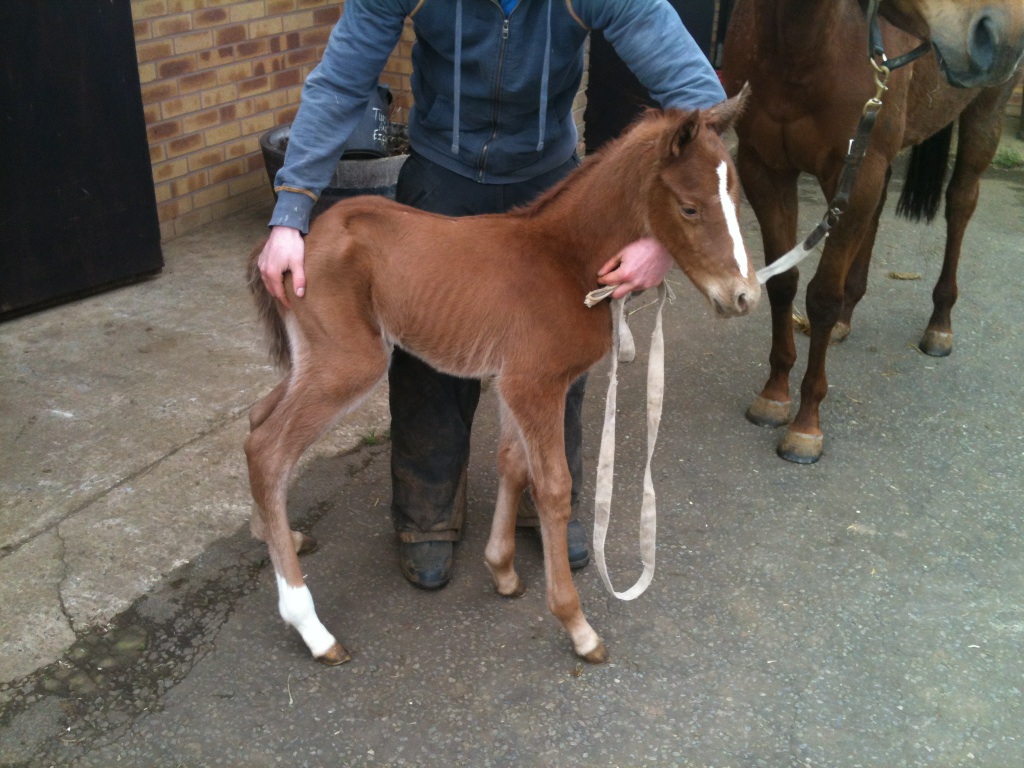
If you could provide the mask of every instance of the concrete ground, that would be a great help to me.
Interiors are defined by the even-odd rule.
[[[855,315],[853,335],[830,354],[824,459],[812,467],[786,464],[772,450],[782,431],[757,429],[741,415],[767,375],[767,301],[747,320],[716,322],[677,272],[678,301],[667,310],[667,397],[654,472],[659,496],[658,571],[651,589],[636,602],[620,603],[604,592],[593,566],[575,575],[587,615],[609,645],[612,663],[595,668],[579,663],[544,603],[539,545],[524,534],[517,562],[530,590],[517,602],[494,596],[482,559],[495,483],[496,420],[493,393],[484,394],[475,431],[468,524],[451,585],[437,594],[414,590],[398,574],[390,525],[386,402],[381,394],[321,442],[299,470],[289,499],[292,519],[322,543],[304,562],[321,618],[355,653],[351,664],[320,668],[280,620],[264,547],[247,535],[249,500],[242,450],[248,407],[278,380],[263,354],[242,274],[243,257],[262,233],[267,210],[252,210],[166,245],[164,273],[149,281],[0,325],[0,556],[0,763],[7,765],[392,765],[1011,766],[1024,764],[1024,543],[1022,529],[1024,437],[1019,274],[1024,230],[1024,172],[991,172],[964,248],[953,356],[929,359],[914,348],[929,313],[944,232],[883,217],[868,295]],[[643,431],[643,361],[621,374],[617,504],[607,551],[613,579],[622,590],[639,574],[636,532]],[[592,374],[587,410],[588,477],[592,477],[606,382],[603,363]],[[822,212],[820,194],[803,187],[803,232]],[[638,340],[645,338],[652,311],[641,308],[633,317]],[[748,245],[760,251],[750,209],[744,212]],[[807,339],[799,339],[798,375],[802,375]],[[890,272],[923,275],[921,280],[891,280]]]
[[[246,256],[265,233],[268,210],[259,207],[164,245],[165,270],[152,280],[0,324],[0,440],[4,455],[0,484],[4,501],[0,513],[0,681],[17,678],[55,660],[74,642],[77,630],[104,624],[220,537],[233,533],[248,520],[250,505],[244,455],[238,450],[248,429],[247,409],[281,378],[268,362],[244,278]],[[386,392],[316,446],[318,454],[333,455],[353,449],[388,430]]]

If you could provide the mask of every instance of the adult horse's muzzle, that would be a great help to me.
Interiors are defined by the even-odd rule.
[[[932,41],[940,68],[950,84],[956,87],[967,88],[996,85],[1006,81],[1014,72],[1024,56],[1024,29],[1010,18],[1005,10],[997,7],[980,9],[970,21],[966,37],[949,38],[938,30],[932,29]]]

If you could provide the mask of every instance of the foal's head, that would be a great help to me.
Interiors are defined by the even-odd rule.
[[[649,191],[648,220],[651,232],[668,250],[687,276],[708,299],[720,316],[747,315],[756,305],[760,296],[760,288],[753,265],[744,246],[738,222],[739,181],[733,162],[720,135],[737,120],[749,92],[745,87],[739,95],[710,109],[691,112],[669,111],[663,115],[664,126],[657,148],[659,169]]]

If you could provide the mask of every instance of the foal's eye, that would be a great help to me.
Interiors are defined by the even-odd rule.
[[[681,212],[685,217],[689,218],[693,218],[697,217],[699,213],[698,209],[692,206],[684,205],[680,205],[679,208]]]

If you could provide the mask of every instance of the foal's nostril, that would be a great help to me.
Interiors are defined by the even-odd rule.
[[[969,56],[974,69],[983,72],[991,71],[995,58],[997,22],[989,13],[983,11],[975,18],[969,41]]]
[[[736,305],[739,311],[744,313],[748,311],[749,307],[749,303],[748,296],[745,292],[740,292],[736,297]]]

